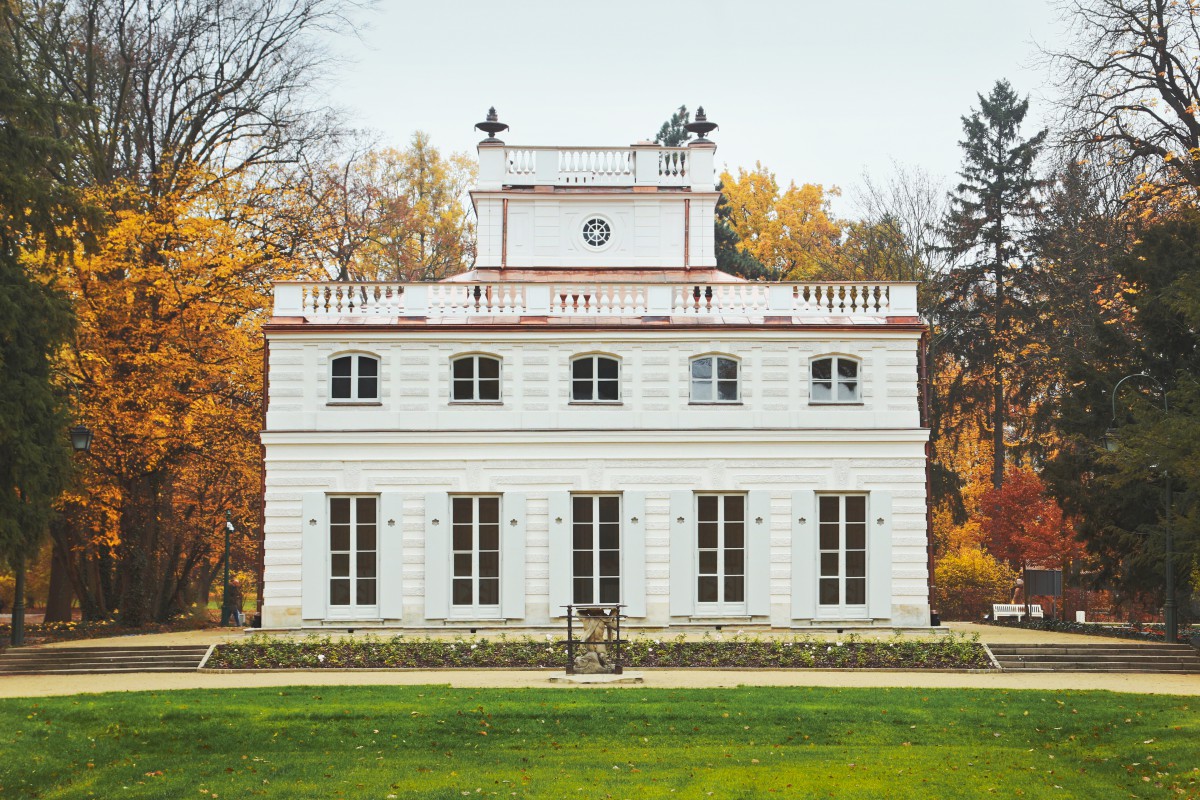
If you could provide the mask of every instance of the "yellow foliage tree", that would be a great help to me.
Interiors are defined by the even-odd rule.
[[[935,571],[935,578],[937,589],[937,607],[943,619],[978,619],[988,612],[992,603],[1008,602],[1018,577],[1015,571],[978,547],[965,546],[943,556],[938,562]]]

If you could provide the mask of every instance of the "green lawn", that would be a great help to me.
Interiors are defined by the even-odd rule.
[[[721,690],[577,689],[473,690],[432,687],[294,687],[283,689],[159,692],[0,700],[0,797],[201,798],[278,797],[453,798],[462,796],[621,798],[666,797],[758,798],[762,797],[907,798],[1054,797],[1063,798],[1200,797],[1200,719],[1194,698],[1086,692],[886,689],[760,688]]]

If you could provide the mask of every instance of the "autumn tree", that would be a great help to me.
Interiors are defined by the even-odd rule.
[[[1009,467],[1003,484],[988,491],[980,500],[980,524],[988,550],[997,557],[1013,565],[1024,567],[1039,565],[1061,568],[1068,562],[1084,555],[1084,545],[1076,538],[1073,525],[1066,519],[1060,506],[1049,494],[1039,476],[1028,468]]]
[[[934,310],[935,336],[940,354],[959,361],[959,379],[953,394],[942,399],[982,415],[992,439],[992,481],[995,488],[1003,484],[1006,459],[1005,431],[1013,398],[1006,388],[1022,345],[1023,313],[1030,296],[1025,242],[1028,223],[1038,210],[1036,194],[1040,184],[1033,167],[1046,135],[1045,130],[1023,139],[1020,129],[1028,110],[1028,100],[1021,100],[1006,81],[998,81],[988,96],[978,95],[980,107],[964,118],[963,163],[944,228],[948,248],[957,263],[940,281],[941,301]]]

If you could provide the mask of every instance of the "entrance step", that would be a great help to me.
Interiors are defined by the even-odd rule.
[[[1139,673],[1186,674],[1200,673],[1200,653],[1188,645],[1150,644],[1145,645],[1089,644],[993,644],[987,645],[1003,671],[1019,671],[1134,672]]]
[[[11,674],[91,674],[95,673],[193,671],[198,669],[208,649],[208,645],[182,645],[178,646],[102,647],[57,648],[31,647],[9,649],[0,655],[0,675]]]

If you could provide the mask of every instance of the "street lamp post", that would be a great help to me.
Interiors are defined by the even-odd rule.
[[[1177,640],[1178,631],[1175,596],[1175,577],[1173,561],[1172,490],[1169,468],[1164,467],[1163,471],[1165,487],[1165,583],[1164,624],[1165,641],[1173,645]],[[1116,402],[1119,388],[1125,381],[1135,378],[1142,378],[1152,382],[1162,396],[1164,416],[1170,412],[1166,388],[1156,379],[1145,371],[1123,377],[1114,387],[1112,394],[1112,420],[1109,428],[1104,437],[1104,446],[1110,451],[1116,451],[1118,447],[1116,431],[1117,427]]]
[[[230,590],[230,536],[234,529],[231,512],[228,508],[225,513],[226,519],[224,527],[224,556],[222,606],[220,625],[225,626],[231,619],[235,621],[236,617],[234,605]]]

